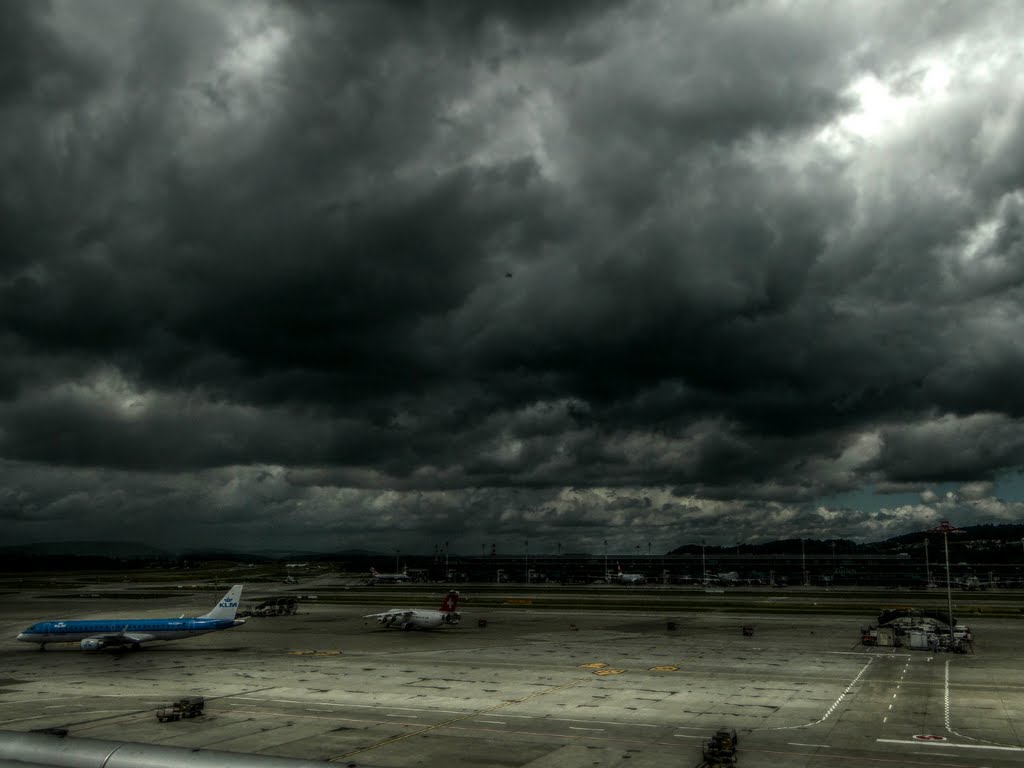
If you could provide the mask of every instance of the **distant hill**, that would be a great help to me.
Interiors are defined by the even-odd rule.
[[[850,540],[844,539],[817,540],[813,539],[785,539],[753,544],[745,544],[721,546],[715,545],[688,544],[667,552],[666,555],[693,555],[702,553],[709,555],[726,553],[752,555],[805,553],[806,554],[831,554],[835,545],[835,554],[854,554],[864,552],[878,552],[880,545],[876,543],[866,544],[858,544]]]
[[[989,524],[962,527],[962,533],[950,534],[950,543],[958,541],[975,543],[987,542],[993,545],[1000,544],[1009,544],[1019,546],[1024,538],[1024,523],[1018,524]],[[920,532],[902,535],[886,540],[884,544],[896,548],[904,546],[922,543],[926,537],[929,541],[930,545],[936,541],[942,541],[943,533],[926,530]]]
[[[180,551],[170,551],[137,542],[70,541],[66,542],[37,542],[29,544],[0,547],[0,556],[8,558],[56,558],[63,557],[86,558],[100,558],[114,560],[238,560],[262,561],[281,560],[312,561],[341,557],[394,557],[392,555],[366,550],[354,549],[337,552],[274,549],[256,550],[233,550],[212,547],[208,548],[198,547]]]
[[[62,556],[83,557],[96,557],[133,560],[151,560],[171,557],[171,554],[161,549],[137,542],[74,541],[76,542],[40,542],[22,545],[0,547],[0,555],[7,556],[52,557]]]
[[[236,559],[246,559],[263,561],[270,560],[313,561],[343,557],[393,557],[393,555],[386,555],[365,550],[347,550],[332,552],[301,550],[249,550],[235,551],[223,549],[208,549],[196,548],[179,553],[179,558],[191,560]]]
[[[753,555],[784,554],[828,555],[834,551],[836,555],[853,554],[892,554],[924,548],[925,540],[931,548],[943,546],[943,534],[926,529],[877,542],[858,543],[845,539],[788,539],[761,543],[720,546],[688,544],[667,552],[668,555],[691,555],[704,553],[709,556],[725,553],[733,553]],[[1004,551],[1020,552],[1024,538],[1024,524],[988,524],[964,527],[961,533],[949,534],[949,543],[951,548],[957,545],[967,546],[974,552],[998,553]],[[941,549],[933,549],[936,555]]]
[[[138,542],[75,541],[71,542],[40,542],[23,545],[0,547],[0,556],[5,560],[54,560],[64,557],[104,559],[114,561],[162,560],[315,561],[343,558],[369,559],[376,558],[388,563],[395,554],[356,549],[330,552],[303,550],[230,550],[219,548],[198,548],[174,552]],[[715,545],[687,544],[668,551],[666,555],[699,555],[738,554],[754,556],[776,554],[836,555],[863,554],[893,554],[923,550],[925,540],[937,559],[943,543],[943,535],[926,529],[876,542],[857,543],[847,539],[785,539],[759,543],[722,546]],[[1019,556],[1024,546],[1024,523],[965,526],[963,532],[949,535],[950,548],[966,549],[978,555],[985,553],[999,560]],[[427,554],[405,553],[406,557],[427,557]]]

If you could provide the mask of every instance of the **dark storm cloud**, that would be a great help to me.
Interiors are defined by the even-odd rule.
[[[990,413],[973,415],[963,418],[948,416],[927,423],[891,429],[885,436],[885,447],[879,458],[879,464],[885,468],[886,476],[895,481],[964,481],[991,479],[998,468],[1024,464],[1024,436],[1017,422],[1002,415]]]
[[[2,510],[22,520],[24,509],[67,510],[69,520],[133,510],[144,519],[178,502],[193,507],[198,530],[234,525],[236,510],[251,505],[251,532],[282,518],[298,539],[318,522],[349,539],[370,516],[430,541],[460,527],[480,538],[568,532],[593,547],[610,524],[639,537],[677,538],[716,518],[747,539],[782,524],[790,530],[894,530],[922,519],[938,502],[896,512],[816,509],[820,497],[895,484],[990,480],[1021,467],[1022,151],[1017,5],[834,4],[596,2],[562,3],[96,3],[14,3],[0,34],[0,161],[0,456],[8,460]],[[37,472],[49,472],[78,489],[48,500]],[[966,496],[974,516],[1005,509]],[[103,494],[110,483],[124,487],[122,507]]]

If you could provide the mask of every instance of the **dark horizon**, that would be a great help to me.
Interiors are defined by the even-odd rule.
[[[138,542],[52,541],[12,546],[0,546],[0,552],[7,555],[46,556],[79,553],[90,557],[106,551],[105,557],[128,559],[180,559],[194,556],[240,558],[251,557],[280,560],[295,556],[307,556],[318,559],[341,558],[375,558],[381,560],[383,570],[393,558],[444,559],[446,554],[443,545],[425,551],[377,550],[300,550],[290,549],[237,550],[197,547],[181,550],[166,550]],[[723,545],[692,543],[680,545],[664,551],[632,549],[628,551],[607,550],[607,557],[625,560],[638,560],[705,553],[715,556],[806,552],[810,556],[895,551],[920,547],[925,540],[935,547],[942,547],[942,533],[927,529],[874,542],[857,542],[847,539],[781,539],[735,545]],[[1024,523],[1014,524],[971,526],[951,535],[950,546],[954,553],[980,549],[985,551],[1003,547],[1010,552],[1009,561],[1019,560],[1024,566]],[[498,551],[484,545],[479,552],[448,550],[448,558],[533,557],[549,559],[553,557],[604,557],[604,550],[593,552],[576,551],[559,546],[553,551],[530,551],[525,546],[518,551]],[[941,556],[941,549],[936,549],[931,557],[936,563]]]

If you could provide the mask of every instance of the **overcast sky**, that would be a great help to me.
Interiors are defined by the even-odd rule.
[[[152,0],[3,0],[0,51],[0,508],[4,541],[134,540],[171,548],[193,545],[428,552],[447,541],[453,552],[529,552],[666,550],[688,543],[730,544],[796,537],[876,540],[950,521],[962,525],[1024,519],[1024,6],[1017,2],[485,2],[215,2]]]

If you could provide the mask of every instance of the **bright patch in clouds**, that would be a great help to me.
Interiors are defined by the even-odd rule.
[[[939,108],[947,97],[953,80],[953,71],[947,63],[937,58],[914,63],[905,70],[885,80],[872,73],[861,75],[850,84],[844,94],[855,106],[851,111],[840,116],[818,134],[818,140],[842,154],[854,152],[862,143],[883,141],[887,136],[912,128],[926,118],[929,111]]]
[[[882,82],[873,75],[868,75],[860,79],[851,86],[849,91],[857,100],[860,107],[857,111],[847,115],[839,121],[840,126],[847,132],[863,138],[874,138],[887,129],[897,124],[906,114],[908,107],[908,99],[898,97]]]

